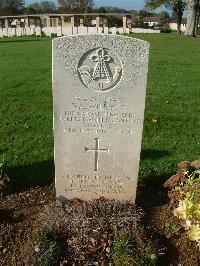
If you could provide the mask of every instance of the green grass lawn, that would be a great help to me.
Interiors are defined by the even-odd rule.
[[[145,117],[140,172],[140,178],[150,177],[155,178],[167,178],[176,168],[176,163],[182,160],[191,160],[200,159],[200,39],[187,38],[173,34],[135,34],[132,36],[149,41],[151,45]],[[46,182],[54,177],[53,158],[52,105],[51,70],[51,38],[26,38],[6,38],[0,40],[0,112],[1,116],[0,139],[0,162],[4,160],[7,173],[16,179],[18,183]],[[154,124],[151,119],[159,121]]]

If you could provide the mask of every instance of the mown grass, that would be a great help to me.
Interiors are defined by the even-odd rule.
[[[176,163],[182,160],[191,160],[200,159],[200,39],[188,38],[171,34],[134,34],[135,37],[149,41],[151,45],[146,105],[140,172],[140,178],[150,177],[155,178],[164,178],[172,173],[176,167]],[[6,171],[20,183],[46,182],[54,177],[53,162],[52,103],[51,74],[51,38],[41,38],[28,37],[24,38],[6,38],[0,40],[0,111],[1,117],[0,136],[0,162],[4,159],[6,167]]]

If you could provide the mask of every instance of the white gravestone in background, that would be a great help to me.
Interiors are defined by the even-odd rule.
[[[57,35],[58,37],[62,36],[62,27],[61,26],[57,26]]]
[[[87,34],[88,32],[88,28],[84,26],[79,26],[78,29],[78,34]]]
[[[42,34],[42,30],[41,27],[37,26],[35,29],[35,32],[36,36],[40,36],[40,38]]]
[[[103,28],[101,27],[96,28],[98,29],[98,34],[104,33],[103,32]]]
[[[7,38],[8,34],[8,28],[3,28],[2,30],[3,36],[6,36]]]
[[[66,36],[71,35],[73,35],[73,28],[71,27],[62,27],[62,34]]]
[[[126,200],[134,202],[136,191],[140,157],[143,124],[147,78],[149,45],[146,41],[127,37],[101,34],[81,35],[53,39],[53,71],[54,127],[56,186],[57,197],[61,202],[67,199],[78,198],[84,200],[90,200],[103,197],[122,201]]]
[[[116,35],[117,33],[117,28],[115,27],[111,28],[110,29],[112,34]]]
[[[98,29],[95,27],[88,27],[88,34],[97,34],[98,33]]]
[[[22,35],[22,28],[16,28],[16,33],[17,37],[23,36]]]
[[[9,27],[8,30],[8,37],[13,37],[12,32],[12,28]]]
[[[78,27],[72,27],[72,35],[77,35],[78,33]]]
[[[104,34],[109,34],[109,28],[108,27],[104,27]]]

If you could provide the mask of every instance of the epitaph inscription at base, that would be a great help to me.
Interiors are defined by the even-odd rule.
[[[85,200],[90,200],[102,197],[124,201],[125,200],[134,202],[137,184],[141,145],[145,102],[148,62],[149,44],[142,40],[121,36],[90,34],[92,35],[80,35],[58,38],[53,41],[53,87],[54,109],[54,132],[56,187],[57,198],[61,201],[74,198]]]

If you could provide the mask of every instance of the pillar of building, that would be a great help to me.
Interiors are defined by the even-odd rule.
[[[37,25],[40,27],[42,27],[42,20],[40,16],[38,19]]]
[[[0,20],[0,28],[4,27],[3,26],[2,20]]]
[[[61,27],[64,27],[64,16],[61,16]]]
[[[48,17],[47,20],[47,27],[51,27],[52,26],[52,22],[50,17]]]
[[[25,19],[25,27],[30,27],[30,21],[28,17]]]
[[[127,21],[127,25],[130,30],[132,27],[132,20],[129,18]]]
[[[97,28],[100,27],[100,17],[98,15],[96,18],[96,26]]]
[[[55,18],[55,26],[58,27],[59,25],[59,18]]]
[[[57,25],[57,23],[56,18],[51,18],[51,25],[52,27],[56,27]]]
[[[35,18],[32,20],[33,22],[34,27],[37,27],[38,23],[38,19],[36,18]]]
[[[80,26],[84,26],[83,23],[83,22],[84,21],[82,17],[80,20]]]
[[[106,17],[103,21],[103,26],[106,27],[107,27],[108,21]]]
[[[8,18],[5,18],[5,28],[8,28],[9,26],[9,22]]]
[[[16,28],[20,28],[21,26],[21,22],[18,18],[16,21]]]
[[[127,18],[125,14],[123,17],[123,32],[126,33],[127,23]]]
[[[73,16],[71,16],[71,27],[75,27],[75,17]]]

